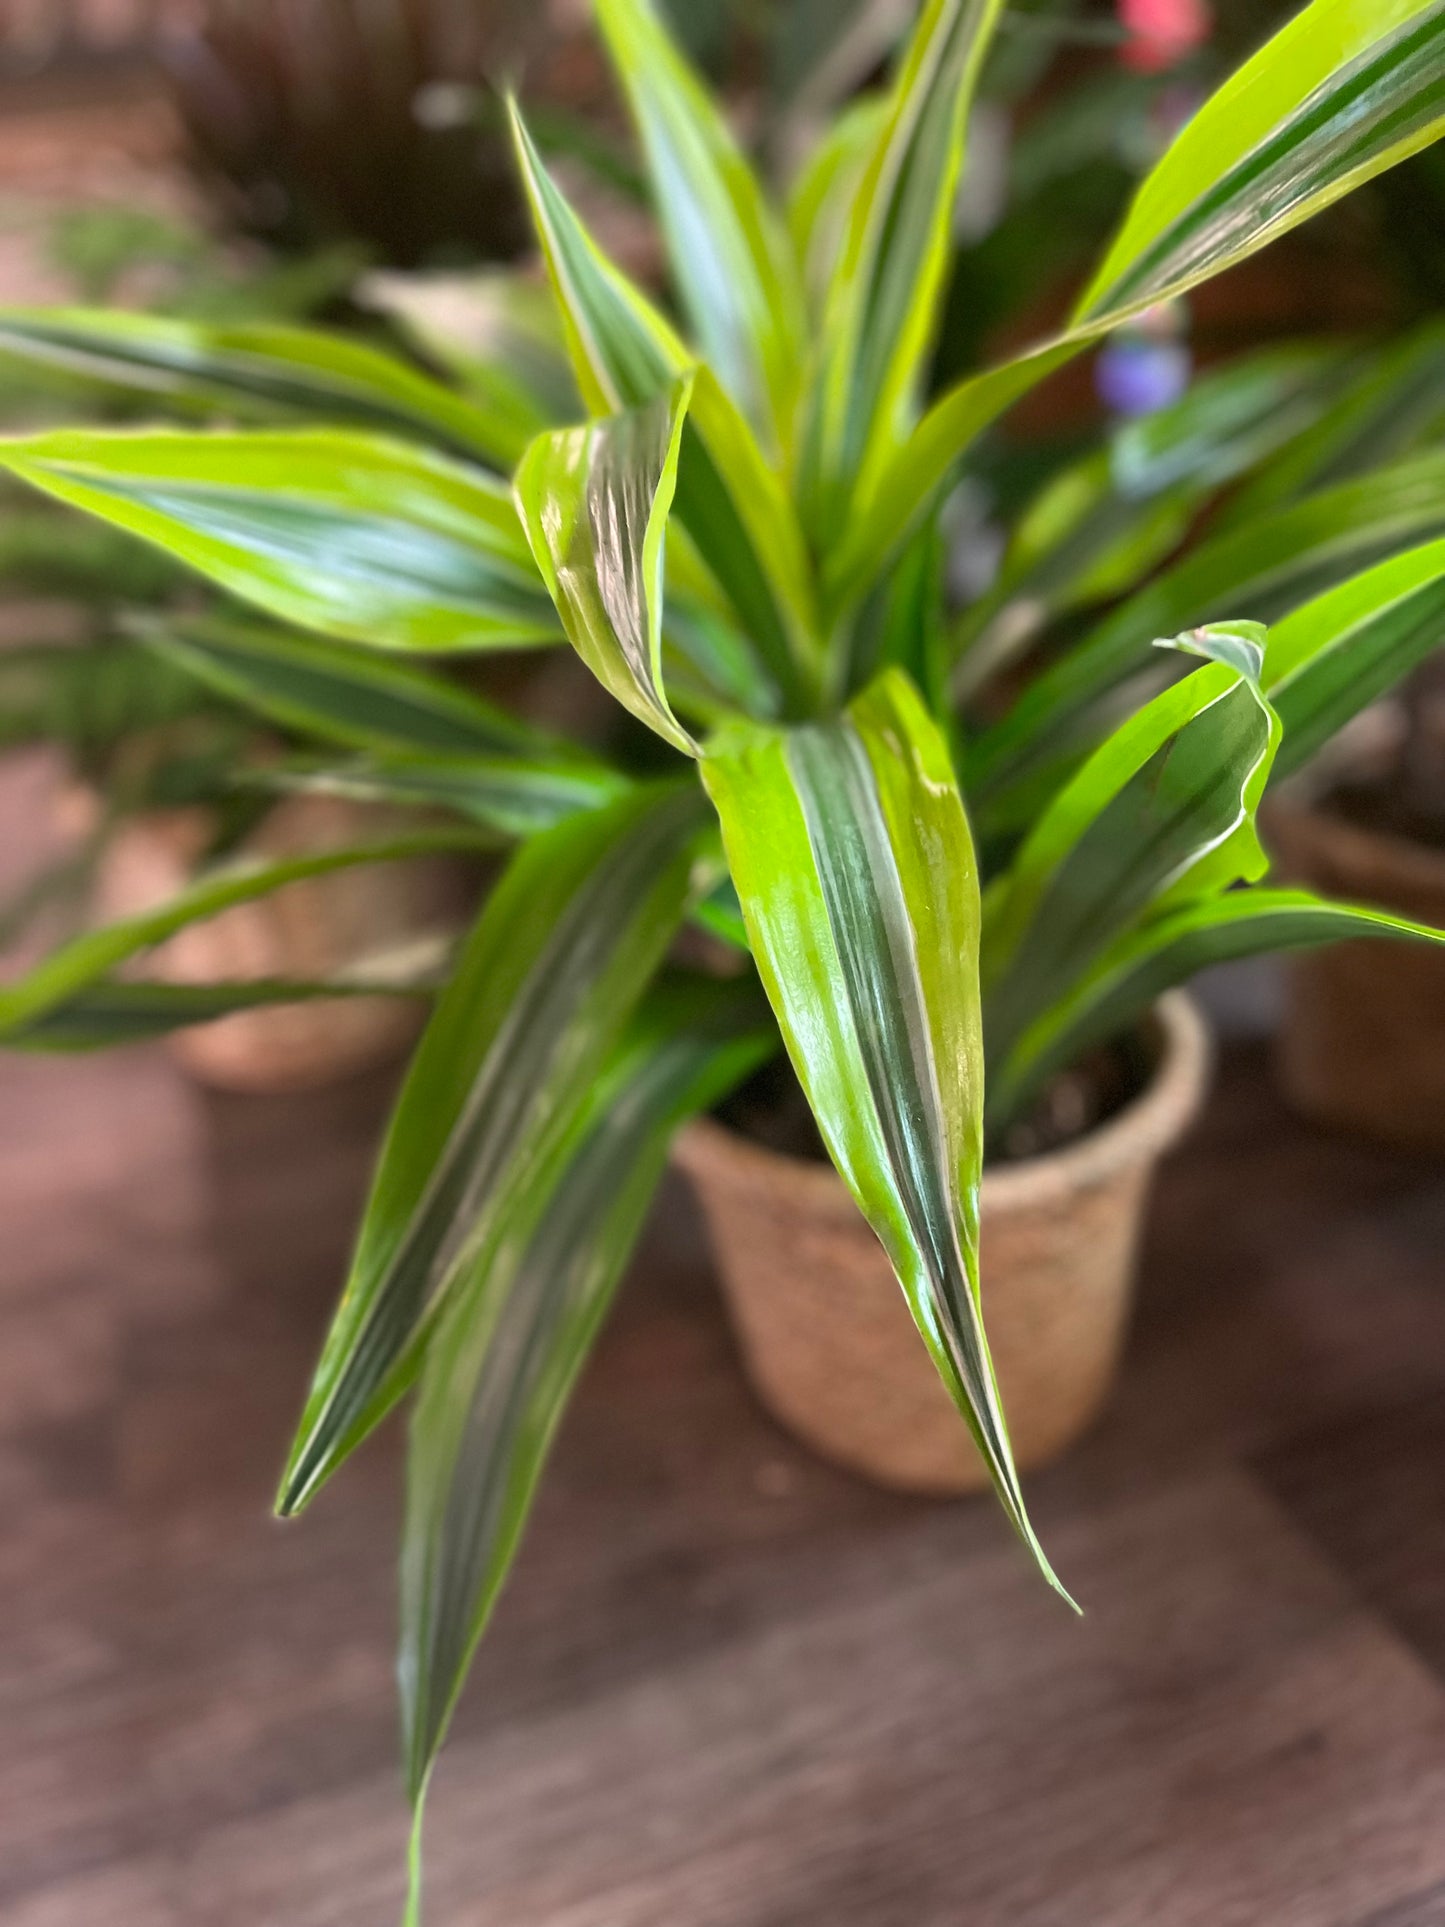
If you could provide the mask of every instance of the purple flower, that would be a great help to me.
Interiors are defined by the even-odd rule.
[[[1179,399],[1188,388],[1193,363],[1188,347],[1177,341],[1150,340],[1133,335],[1122,335],[1108,342],[1096,359],[1094,375],[1096,391],[1108,408],[1126,418],[1150,414]]]

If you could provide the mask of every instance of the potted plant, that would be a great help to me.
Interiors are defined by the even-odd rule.
[[[281,1510],[298,1511],[390,1409],[411,1395],[401,1668],[409,1787],[418,1809],[451,1711],[513,1553],[548,1443],[682,1120],[712,1108],[784,1047],[840,1183],[818,1173],[833,1222],[858,1210],[877,1236],[930,1356],[1016,1531],[1053,1581],[1028,1521],[979,1306],[1008,1298],[1008,1277],[980,1278],[980,1188],[986,1151],[1061,1125],[1049,1097],[1063,1073],[1121,1106],[1052,1194],[1098,1192],[1128,1162],[1133,1192],[1198,1088],[1199,1039],[1162,993],[1215,959],[1374,931],[1429,938],[1428,928],[1269,884],[1254,820],[1267,785],[1424,650],[1423,627],[1399,619],[1442,593],[1439,478],[1420,455],[1363,484],[1310,485],[1360,413],[1271,428],[1273,456],[1229,506],[1238,516],[1020,684],[1018,655],[1045,612],[1117,594],[1216,486],[1217,423],[1134,446],[1148,483],[1086,468],[1015,545],[987,605],[946,614],[941,523],[948,485],[987,426],[1034,384],[1135,314],[1228,266],[1436,134],[1445,9],[1409,0],[1315,0],[1197,113],[1149,176],[1063,334],[955,385],[923,412],[914,399],[942,280],[970,92],[998,5],[928,0],[876,112],[842,121],[802,176],[785,222],[644,0],[600,0],[597,16],[636,114],[693,344],[596,248],[515,120],[518,154],[587,420],[525,434],[526,380],[501,410],[480,384],[456,393],[364,347],[289,331],[171,331],[88,316],[7,316],[0,331],[16,351],[69,355],[163,389],[347,422],[347,427],[53,433],[0,443],[0,461],[41,489],[160,545],[280,622],[393,652],[513,649],[565,638],[630,717],[611,759],[472,712],[470,741],[385,749],[293,779],[451,805],[467,834],[520,840],[453,966],[394,1112],[344,1292],[282,1482]],[[162,909],[62,949],[0,996],[0,1034],[34,1048],[185,1019],[169,987],[115,975],[157,937],[273,887],[266,872],[220,869]],[[271,627],[272,692],[302,643]],[[810,307],[800,261],[829,264]],[[1227,436],[1226,477],[1258,463]],[[1385,498],[1373,544],[1358,529]]]

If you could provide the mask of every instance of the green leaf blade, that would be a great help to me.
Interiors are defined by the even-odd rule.
[[[1445,541],[1436,541],[1387,560],[1296,610],[1272,630],[1265,671],[1266,684],[1285,731],[1273,777],[1278,781],[1296,771],[1360,710],[1383,695],[1438,648],[1445,633]]]
[[[1020,1037],[998,1072],[994,1102],[1000,1123],[1020,1113],[1054,1073],[1079,1060],[1089,1049],[1122,1036],[1166,992],[1208,967],[1252,956],[1316,947],[1343,940],[1382,936],[1445,943],[1445,933],[1372,908],[1334,903],[1306,891],[1258,887],[1228,891],[1177,907],[1120,940]]]
[[[355,978],[326,982],[261,979],[190,984],[164,981],[103,981],[83,989],[3,1037],[3,1048],[33,1052],[77,1053],[152,1040],[193,1024],[208,1022],[240,1012],[329,999],[382,995],[423,996],[431,987],[425,983]]]
[[[1445,10],[1437,0],[1385,0],[1363,7],[1354,0],[1313,0],[1227,82],[1188,123],[1140,189],[1123,227],[1078,306],[1078,320],[1121,312],[1181,290],[1254,252],[1340,195],[1433,140],[1445,124]]]
[[[578,384],[590,413],[602,415],[647,404],[689,368],[693,358],[653,304],[602,252],[552,180],[514,102],[510,115],[519,167],[559,311]]]
[[[1445,457],[1428,451],[1364,478],[1342,483],[1203,542],[1097,623],[1059,662],[1036,677],[1003,719],[979,739],[971,769],[986,809],[993,809],[1009,784],[1027,776],[1030,766],[1076,730],[1076,722],[1130,676],[1148,670],[1152,638],[1213,620],[1239,607],[1266,621],[1297,608],[1323,586],[1349,576],[1363,564],[1445,530]]]
[[[424,1342],[456,1277],[510,1198],[525,1190],[556,1129],[567,1093],[587,1086],[644,989],[686,910],[702,816],[695,788],[641,789],[606,809],[577,816],[523,846],[483,911],[417,1052],[391,1122],[346,1287],[319,1363],[282,1483],[279,1508],[288,1513],[299,1509],[388,1409],[417,1370]]]
[[[401,1673],[409,1789],[419,1799],[471,1660],[509,1568],[553,1434],[622,1273],[664,1165],[668,1143],[677,1124],[723,1095],[776,1046],[765,1006],[752,987],[672,983],[651,995],[632,1023],[531,1189],[497,1227],[449,1305],[423,1375],[411,1429],[402,1571]]]
[[[193,923],[205,921],[237,905],[258,900],[291,884],[346,868],[489,846],[489,840],[472,828],[440,826],[377,842],[347,846],[274,861],[243,857],[205,872],[167,901],[150,910],[86,932],[60,947],[21,977],[0,988],[0,1044],[28,1028],[129,961]]]
[[[1256,636],[1200,632],[1180,642],[1215,661],[1164,692],[1114,732],[1043,812],[999,890],[985,932],[983,976],[989,1063],[1006,1061],[1018,1038],[1122,932],[1169,901],[1222,889],[1239,877],[1257,879],[1268,866],[1253,821],[1279,741],[1279,723],[1259,687],[1260,652]]]
[[[908,428],[918,377],[931,340],[946,266],[949,226],[964,153],[964,129],[972,91],[1001,9],[1001,0],[927,0],[903,56],[887,114],[851,198],[822,327],[822,352],[807,450],[812,525],[825,528],[841,513],[858,472],[873,473],[895,452]]]
[[[667,518],[677,484],[678,458],[691,385],[690,379],[650,403],[588,425],[544,434],[532,445],[515,478],[515,500],[538,565],[570,641],[599,681],[632,713],[685,755],[696,753],[693,740],[673,712],[662,683],[663,545]]]
[[[1445,130],[1445,0],[1313,0],[1192,117],[1139,189],[1132,209],[1066,331],[957,384],[935,402],[904,444],[866,476],[829,576],[834,602],[844,606],[866,592],[973,440],[1030,389],[1131,315],[1220,273],[1372,176],[1433,141]]]
[[[751,421],[781,451],[791,444],[804,346],[803,301],[790,249],[778,218],[711,97],[674,46],[648,0],[599,0],[597,19],[641,134],[673,271],[695,333],[711,366]]]
[[[387,656],[293,631],[232,618],[144,615],[132,619],[128,627],[142,644],[219,693],[285,727],[360,750],[489,756],[505,752],[533,753],[556,746],[516,718],[449,682]]]
[[[28,439],[0,441],[0,464],[34,486],[157,545],[232,593],[284,621],[376,647],[443,652],[531,646],[556,640],[556,625],[505,488],[488,475],[402,443],[331,431],[203,433],[57,431]]]
[[[283,415],[422,436],[452,452],[506,466],[520,452],[514,430],[504,420],[384,352],[349,337],[317,329],[262,323],[216,325],[100,309],[67,308],[35,309],[0,308],[0,353],[56,366],[107,383],[161,395],[174,402]]]
[[[578,812],[604,807],[629,791],[629,780],[606,766],[578,756],[550,759],[524,755],[416,756],[377,754],[336,763],[299,758],[257,770],[255,780],[262,788],[391,803],[423,809],[445,809],[507,837],[524,838],[552,828]]]
[[[1023,1507],[979,1312],[977,1265],[977,1190],[981,1167],[982,1064],[976,972],[979,911],[971,842],[945,746],[905,677],[893,671],[855,703],[840,722],[795,730],[737,729],[708,747],[701,770],[719,815],[751,946],[791,1056],[835,1165],[887,1251],[933,1360],[973,1432],[1009,1517],[1053,1584]]]

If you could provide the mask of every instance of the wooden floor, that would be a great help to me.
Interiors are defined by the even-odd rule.
[[[1149,1241],[1143,1302],[1118,1403],[1086,1447],[1031,1488],[1042,1537],[1088,1614],[1075,1622],[1033,1578],[988,1503],[926,1504],[881,1495],[811,1460],[765,1419],[743,1385],[687,1199],[670,1194],[572,1411],[538,1513],[440,1774],[431,1824],[428,1927],[1442,1927],[1445,1903],[1445,1172],[1300,1129],[1277,1106],[1261,1061],[1229,1060],[1206,1122],[1166,1174]],[[287,1102],[202,1095],[151,1049],[96,1060],[0,1062],[0,1921],[25,1927],[393,1927],[401,1894],[404,1823],[395,1774],[390,1648],[398,1441],[379,1441],[299,1525],[273,1524],[267,1500],[347,1244],[388,1079]]]

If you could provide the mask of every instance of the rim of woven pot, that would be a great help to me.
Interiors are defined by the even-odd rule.
[[[1124,1167],[1154,1162],[1170,1148],[1197,1113],[1212,1059],[1211,1033],[1190,995],[1176,989],[1165,994],[1154,1006],[1150,1017],[1158,1039],[1157,1056],[1146,1086],[1108,1120],[1076,1140],[1056,1150],[984,1169],[981,1202],[991,1215],[1035,1209],[1041,1202],[1096,1185]],[[694,1119],[678,1142],[678,1155],[685,1169],[691,1161],[687,1139],[692,1135],[700,1152],[725,1158],[736,1168],[750,1168],[775,1184],[783,1174],[792,1194],[822,1208],[852,1202],[831,1164],[775,1151],[708,1117]]]

